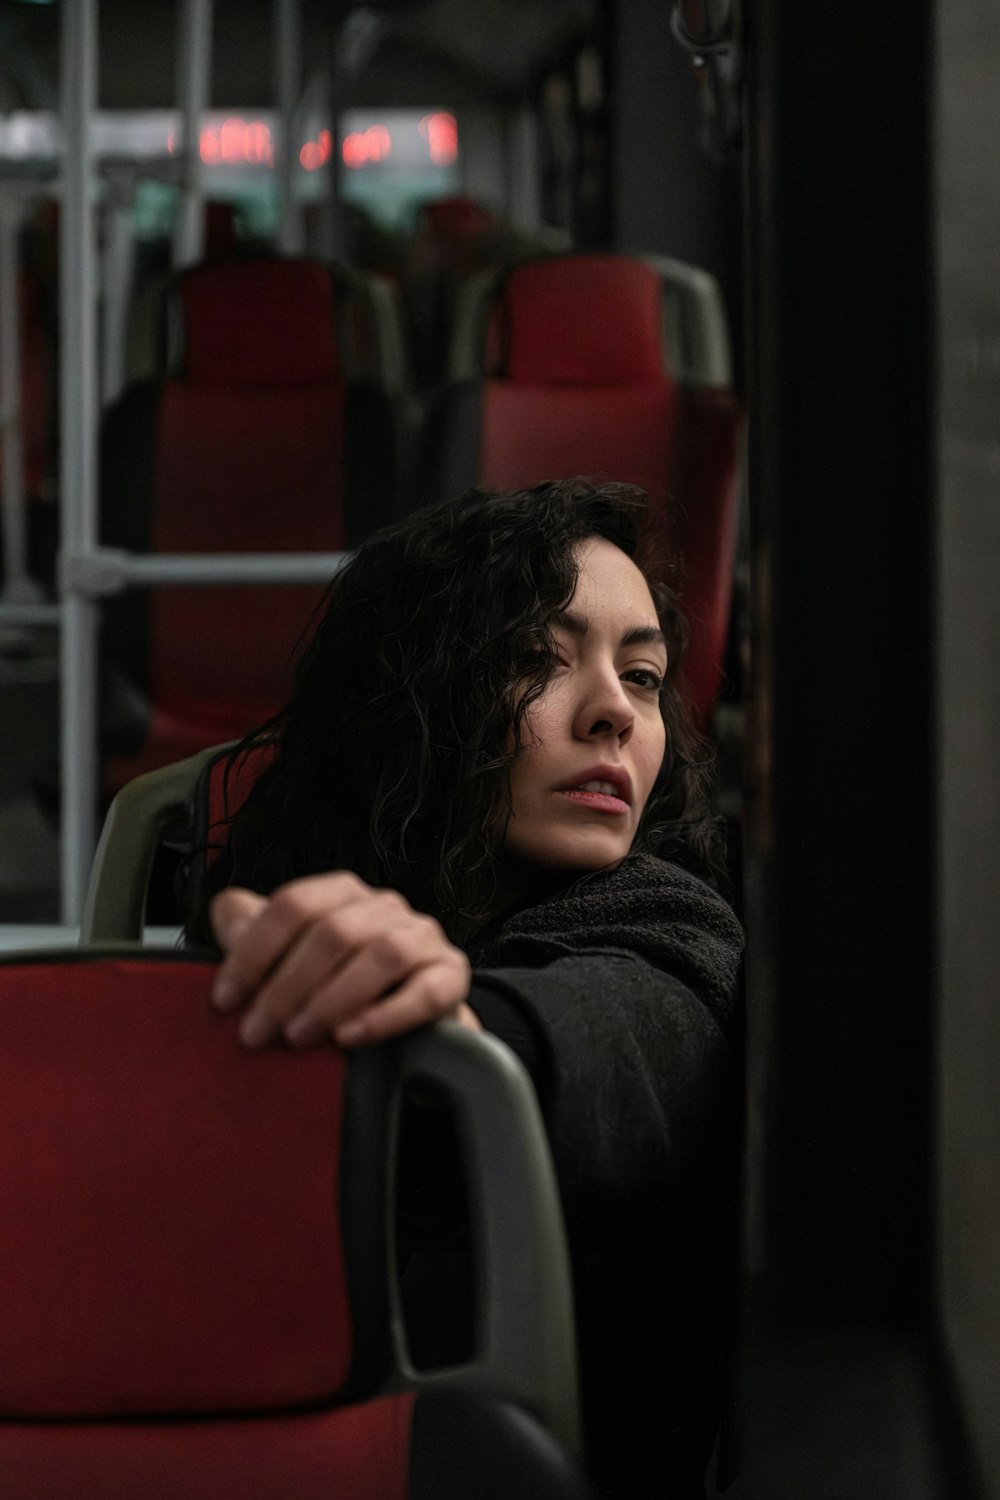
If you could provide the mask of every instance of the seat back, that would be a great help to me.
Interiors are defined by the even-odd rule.
[[[207,761],[193,790],[192,817],[192,830],[196,846],[205,848],[209,864],[215,858],[226,840],[229,823],[239,810],[257,779],[274,758],[277,747],[276,741],[262,741],[240,750],[230,746],[218,747],[215,755]]]
[[[367,281],[314,262],[263,257],[197,266],[179,276],[167,305],[169,372],[165,380],[132,388],[108,415],[103,433],[102,540],[138,551],[177,553],[340,551],[392,516],[395,502],[395,410],[387,388],[399,376],[385,330],[391,320]],[[276,711],[290,691],[290,661],[322,596],[321,587],[164,587],[109,607],[104,648],[147,693],[153,707],[153,743],[111,772],[112,789],[136,773],[247,730]]]
[[[644,488],[658,506],[666,499],[678,395],[677,383],[665,369],[662,348],[659,280],[646,266],[623,257],[583,256],[542,260],[514,268],[506,279],[495,311],[493,350],[483,389],[479,463],[481,482],[491,489],[519,488],[552,476],[597,472]]]
[[[345,382],[337,351],[334,281],[326,268],[316,263],[269,260],[204,266],[184,276],[178,292],[184,332],[184,367],[162,388],[155,459],[151,551],[168,553],[341,550],[346,543]],[[171,588],[154,590],[150,601],[151,695],[162,712],[187,720],[244,729],[272,713],[287,693],[289,657],[322,593],[318,587],[264,588]]]
[[[451,361],[454,382],[438,419],[434,491],[455,493],[473,483],[492,489],[513,489],[576,475],[637,485],[646,491],[663,524],[665,544],[682,559],[681,594],[692,625],[692,641],[684,678],[697,719],[705,725],[721,680],[732,581],[740,406],[724,384],[729,372],[721,301],[709,295],[711,278],[690,268],[619,255],[582,255],[541,259],[470,283],[457,323]]]
[[[42,287],[36,274],[23,268],[17,279],[19,402],[20,406],[20,451],[23,491],[28,500],[40,499],[45,480],[51,477],[54,465],[51,413],[54,406],[55,363],[49,335],[45,325]],[[0,429],[0,499],[4,486],[3,449],[4,433]]]
[[[213,1023],[208,997],[213,970],[209,963],[141,955],[0,964],[0,1005],[4,1082],[0,1095],[0,1169],[7,1208],[0,1244],[0,1276],[8,1292],[0,1367],[0,1410],[6,1416],[76,1419],[286,1408],[335,1399],[351,1370],[352,1332],[338,1214],[345,1057],[332,1047],[303,1058],[276,1052],[261,1069],[240,1057],[231,1026]]]
[[[302,1056],[277,1048],[249,1056],[236,1042],[236,1017],[216,1015],[208,1002],[213,968],[196,956],[127,949],[11,956],[0,962],[0,1269],[7,1308],[0,1324],[0,1491],[11,1500],[124,1500],[136,1496],[237,1494],[255,1500],[280,1494],[386,1500],[406,1494],[413,1393],[448,1390],[502,1392],[532,1410],[572,1449],[578,1437],[568,1262],[543,1128],[526,1074],[500,1044],[447,1025],[349,1058],[332,1046]],[[390,1196],[400,1101],[415,1078],[428,1082],[452,1102],[477,1190],[472,1228],[481,1298],[474,1356],[461,1369],[421,1374],[410,1369],[393,1276]]]

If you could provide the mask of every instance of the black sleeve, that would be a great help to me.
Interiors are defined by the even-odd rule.
[[[484,1023],[527,1031],[542,1062],[540,1095],[564,1210],[572,1263],[588,1470],[601,1494],[631,1497],[703,1495],[702,1479],[718,1427],[733,1327],[742,1103],[742,1031],[739,972],[743,935],[726,903],[695,877],[651,857],[640,856],[510,917],[472,952],[474,1006]]]
[[[521,1006],[510,996],[477,981],[475,973],[468,1003],[486,1030],[509,1046],[526,1068],[541,1099],[545,1097],[550,1081],[551,1063],[543,1033],[531,1016],[530,1010]]]
[[[739,1073],[734,1051],[708,1006],[684,983],[630,953],[580,952],[535,968],[507,968],[474,972],[475,1008],[486,1027],[514,1045],[531,1040],[530,1061],[523,1057],[538,1084],[567,1213],[599,1234],[619,1229],[623,1220],[646,1223],[676,1209],[688,1192],[697,1198],[718,1153],[732,1137]]]

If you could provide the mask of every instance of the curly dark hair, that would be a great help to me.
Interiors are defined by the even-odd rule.
[[[233,882],[267,893],[287,880],[336,868],[351,869],[370,884],[398,889],[416,908],[434,913],[451,935],[467,934],[495,914],[500,851],[510,811],[509,775],[526,713],[544,690],[555,663],[549,623],[573,598],[579,573],[573,550],[580,541],[599,536],[617,545],[644,570],[668,644],[669,668],[661,699],[668,749],[633,845],[668,857],[711,879],[722,872],[717,829],[707,807],[712,751],[695,731],[678,689],[677,672],[684,645],[684,623],[676,596],[666,581],[646,496],[633,487],[572,480],[501,494],[472,490],[455,500],[429,506],[364,541],[327,588],[324,613],[296,668],[294,695],[282,711],[245,742],[276,738],[277,753],[232,821],[225,853],[215,863],[206,894]],[[194,929],[204,931],[204,908]]]

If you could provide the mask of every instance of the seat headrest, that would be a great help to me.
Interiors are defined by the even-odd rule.
[[[242,249],[237,230],[237,206],[231,201],[207,200],[204,205],[204,235],[203,256],[206,261],[220,261],[236,258]]]
[[[622,255],[557,257],[516,267],[508,276],[503,295],[507,340],[506,376],[512,381],[561,385],[619,386],[664,379],[665,372],[660,278],[646,265]]]
[[[483,234],[498,227],[498,222],[495,216],[472,199],[462,196],[456,196],[430,202],[423,208],[422,225],[427,231],[446,236],[466,236]]]
[[[217,387],[283,387],[325,383],[338,379],[333,278],[328,268],[316,262],[264,258],[199,266],[183,274],[179,290],[183,319],[186,380],[192,384]]]

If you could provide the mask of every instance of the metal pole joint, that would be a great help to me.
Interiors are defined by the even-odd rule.
[[[63,551],[59,559],[59,586],[61,594],[73,594],[88,598],[98,598],[122,592],[128,586],[128,553],[122,549],[103,547],[98,551],[79,553]]]

